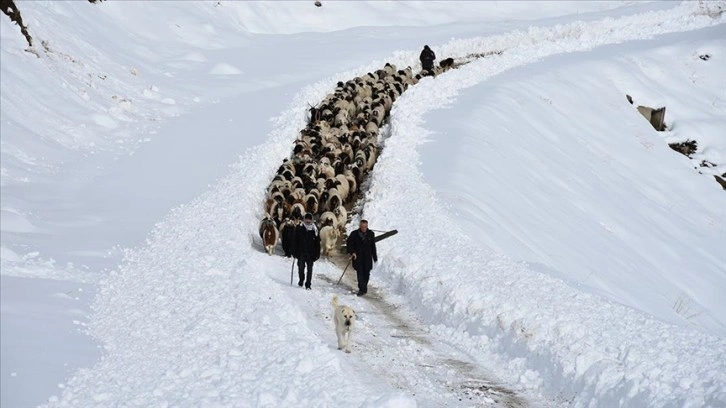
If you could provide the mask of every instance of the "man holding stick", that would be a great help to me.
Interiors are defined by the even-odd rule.
[[[367,292],[367,287],[373,263],[377,261],[377,257],[375,239],[375,234],[369,229],[367,220],[361,220],[359,224],[359,229],[351,233],[348,238],[346,244],[347,251],[351,258],[353,266],[357,273],[358,286],[359,290],[356,296],[364,296]]]

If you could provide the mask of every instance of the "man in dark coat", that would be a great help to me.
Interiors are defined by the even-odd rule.
[[[425,45],[420,55],[420,60],[422,67],[423,71],[428,71],[431,73],[433,73],[434,62],[436,58],[435,53],[430,49],[428,45]]]
[[[377,255],[375,241],[375,235],[372,231],[368,230],[368,224],[367,220],[361,220],[359,224],[359,229],[352,232],[347,239],[346,246],[348,254],[351,256],[353,266],[357,273],[357,277],[359,290],[357,296],[364,296],[367,292],[367,287],[373,263],[377,261]]]
[[[311,289],[311,284],[314,262],[320,258],[320,239],[317,227],[313,222],[312,214],[309,213],[304,216],[304,220],[302,224],[296,227],[295,232],[295,237],[293,241],[293,253],[298,262],[299,281],[298,286],[302,287],[305,282],[305,289]],[[305,266],[307,266],[307,280],[305,274]]]
[[[286,257],[293,257],[293,248],[296,228],[299,224],[299,218],[294,218],[292,219],[286,219],[281,230],[280,236],[281,236],[282,247]]]

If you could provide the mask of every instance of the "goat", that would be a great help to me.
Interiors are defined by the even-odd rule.
[[[260,227],[260,235],[263,241],[263,245],[269,256],[273,255],[279,236],[279,232],[273,220],[267,217],[262,220]]]

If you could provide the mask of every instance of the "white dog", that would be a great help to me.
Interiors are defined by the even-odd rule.
[[[332,305],[334,309],[333,318],[335,325],[335,330],[338,342],[338,350],[343,349],[347,353],[351,352],[350,348],[352,335],[356,319],[356,315],[354,310],[348,306],[339,304],[339,299],[337,295],[335,295],[332,300]]]

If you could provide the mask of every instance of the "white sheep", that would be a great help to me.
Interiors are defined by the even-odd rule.
[[[323,255],[330,256],[335,247],[335,246],[340,235],[340,231],[336,228],[329,225],[322,227],[320,231],[321,247]]]
[[[347,223],[347,210],[342,205],[338,207],[332,212],[337,216],[338,220],[338,227],[340,230],[344,230]]]
[[[340,197],[344,202],[348,198],[350,191],[349,181],[344,174],[339,174],[335,176],[336,183],[336,187],[340,195]]]
[[[338,220],[336,215],[331,211],[326,211],[320,216],[319,221],[320,219],[320,224],[324,226],[328,225],[333,227],[336,228],[338,227]]]
[[[338,207],[338,206],[343,204],[342,198],[337,188],[330,188],[328,191],[328,199],[326,203],[326,210],[331,211]]]

